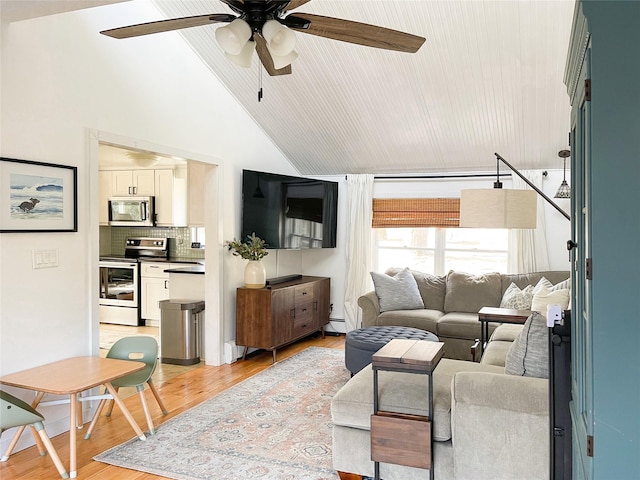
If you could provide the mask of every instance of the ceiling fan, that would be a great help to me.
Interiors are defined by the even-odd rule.
[[[252,50],[256,50],[259,58],[270,76],[291,74],[291,63],[297,56],[295,49],[295,31],[365,46],[410,53],[415,53],[426,40],[422,37],[373,25],[348,20],[305,13],[287,13],[309,2],[311,0],[221,0],[237,14],[210,14],[163,20],[100,31],[100,33],[114,38],[121,39],[218,23],[228,23],[216,30],[216,38],[230,60],[239,65],[248,68],[251,64]]]

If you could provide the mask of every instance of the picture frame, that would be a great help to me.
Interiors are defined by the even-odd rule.
[[[55,232],[77,232],[78,225],[77,198],[77,167],[10,158],[0,157],[0,233]]]

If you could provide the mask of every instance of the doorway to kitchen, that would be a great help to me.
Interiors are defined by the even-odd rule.
[[[92,168],[91,191],[95,192],[92,196],[91,216],[93,225],[99,225],[105,206],[104,197],[100,196],[100,172],[104,166],[101,149],[104,145],[120,149],[126,153],[119,165],[110,164],[111,170],[126,169],[166,169],[174,164],[186,171],[189,160],[197,165],[200,170],[198,174],[199,186],[193,192],[198,200],[198,208],[194,210],[202,215],[196,224],[182,223],[177,227],[158,225],[144,231],[145,236],[173,237],[176,245],[183,252],[198,248],[197,244],[192,244],[189,233],[197,228],[211,238],[218,238],[218,220],[221,216],[221,203],[219,199],[221,171],[217,159],[93,130],[89,134],[89,152]],[[204,275],[205,303],[201,364],[219,365],[223,363],[223,328],[220,311],[222,291],[219,272],[221,267],[217,252],[208,253],[200,249],[199,257],[204,259],[206,270]],[[91,337],[95,350],[104,355],[109,345],[122,336],[137,335],[152,335],[161,343],[161,333],[158,325],[146,325],[141,321],[132,326],[100,324],[98,297],[92,294]],[[102,226],[98,226],[90,248],[92,262],[90,278],[92,291],[98,291],[99,266],[98,261],[101,254],[110,253],[112,242],[118,243],[118,234],[102,219]],[[159,158],[158,163],[148,163],[150,157]],[[149,229],[152,235],[146,235]],[[187,190],[186,195],[193,193]]]

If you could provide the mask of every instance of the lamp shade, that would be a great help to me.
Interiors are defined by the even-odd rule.
[[[280,69],[285,67],[289,65],[296,59],[297,59],[298,55],[296,51],[291,51],[288,55],[280,56],[272,53],[272,58],[275,69]]]
[[[219,28],[215,32],[215,36],[222,49],[227,53],[233,55],[239,55],[247,42],[251,38],[252,30],[248,23],[241,19],[237,18],[227,25]]]
[[[247,41],[241,51],[239,55],[233,55],[229,53],[225,52],[225,56],[232,62],[241,67],[246,68],[250,68],[252,60],[253,53],[255,49],[255,41]]]
[[[275,20],[269,20],[263,25],[262,30],[263,35],[267,43],[269,50],[272,55],[283,56],[289,55],[294,49],[296,42],[296,37],[293,31],[284,26]]]
[[[525,229],[536,228],[537,221],[537,204],[536,191],[530,190],[493,188],[495,189],[478,189],[462,190],[460,200],[460,227],[477,228],[516,228]]]

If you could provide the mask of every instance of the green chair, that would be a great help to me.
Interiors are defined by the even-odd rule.
[[[46,449],[46,452],[39,443],[37,444],[42,456],[48,452],[62,478],[70,478],[64,467],[52,443],[43,426],[44,417],[27,403],[3,391],[0,391],[0,434],[6,430],[15,427],[20,427],[1,460],[3,462],[7,461],[25,427],[30,426],[36,430]]]
[[[151,378],[156,368],[158,357],[158,345],[154,337],[144,336],[132,336],[119,339],[113,345],[105,357],[111,358],[136,361],[145,363],[146,367],[142,370],[121,378],[116,379],[111,382],[116,391],[121,387],[136,387],[139,394],[149,429],[149,433],[153,435],[155,432],[154,427],[144,393],[144,384],[148,384],[154,396],[164,415],[169,414]],[[107,399],[102,398],[84,438],[89,439]],[[105,416],[110,416],[113,408],[113,400],[112,400]]]

